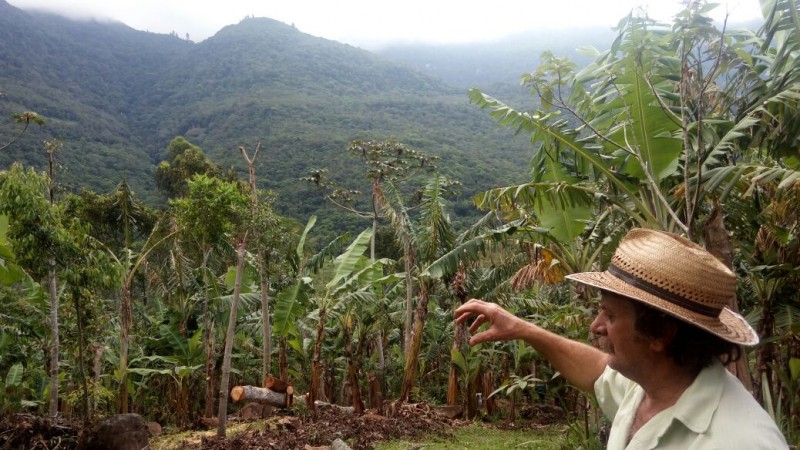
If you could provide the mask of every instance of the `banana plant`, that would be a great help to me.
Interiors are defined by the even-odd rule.
[[[364,288],[364,286],[371,287],[369,282],[374,280],[375,275],[381,273],[386,260],[370,260],[365,255],[371,239],[372,229],[367,229],[357,236],[344,252],[335,258],[333,262],[333,273],[331,278],[325,285],[325,291],[316,293],[311,299],[311,303],[315,306],[318,319],[312,356],[312,365],[308,406],[314,410],[314,401],[318,394],[321,371],[320,357],[325,336],[325,325],[329,314],[341,304],[345,304],[355,301],[374,301],[375,297],[374,291]]]
[[[128,374],[138,375],[140,379],[131,381],[141,384],[152,385],[149,380],[154,377],[166,377],[171,383],[171,388],[175,395],[167,397],[173,401],[171,406],[179,426],[186,426],[190,421],[190,395],[193,379],[200,381],[204,364],[204,352],[202,340],[202,330],[198,330],[191,337],[183,337],[174,325],[161,325],[158,329],[158,335],[149,344],[154,350],[155,354],[132,359],[127,370]]]

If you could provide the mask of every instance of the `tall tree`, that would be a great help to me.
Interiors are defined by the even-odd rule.
[[[272,334],[270,315],[270,268],[278,265],[280,241],[284,239],[287,232],[282,226],[279,219],[272,209],[273,196],[269,193],[265,193],[258,190],[256,182],[256,160],[263,145],[259,141],[251,157],[243,146],[238,149],[248,165],[249,171],[249,179],[251,218],[253,225],[250,230],[251,240],[256,248],[260,286],[262,325],[262,380],[266,378],[271,372]]]
[[[166,149],[168,160],[160,162],[155,171],[155,178],[156,186],[169,198],[175,198],[185,196],[188,190],[188,181],[195,175],[201,174],[211,177],[221,177],[223,173],[222,169],[207,158],[201,148],[189,142],[183,136],[178,136],[171,141]]]
[[[52,194],[52,179],[46,174],[37,174],[32,169],[24,170],[21,165],[14,164],[8,171],[0,174],[0,211],[9,217],[9,240],[13,243],[19,264],[36,280],[45,280],[50,296],[50,309],[49,322],[51,337],[49,352],[50,360],[50,395],[49,408],[51,416],[58,414],[59,340],[58,300],[56,274],[58,257],[68,250],[69,244],[68,234],[63,224],[60,205],[55,204]]]
[[[218,254],[217,249],[226,242],[230,233],[235,231],[235,219],[241,216],[232,213],[238,210],[243,195],[237,183],[231,183],[204,175],[195,175],[189,180],[187,196],[171,202],[175,211],[178,222],[186,236],[194,244],[200,259],[199,268],[203,282],[203,304],[202,308],[203,326],[203,340],[206,356],[206,390],[204,414],[208,417],[213,416],[217,391],[215,387],[215,325],[212,300],[212,290],[217,290],[214,286],[215,278],[210,262]]]

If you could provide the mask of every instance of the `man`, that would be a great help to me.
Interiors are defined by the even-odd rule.
[[[772,420],[723,364],[738,358],[739,345],[756,345],[759,337],[744,318],[725,307],[735,294],[736,276],[711,254],[695,244],[675,234],[635,228],[627,234],[615,252],[607,271],[579,273],[568,276],[571,280],[600,289],[599,313],[590,328],[597,348],[556,335],[511,314],[497,305],[474,299],[455,310],[456,322],[463,323],[472,317],[471,334],[487,322],[490,326],[470,339],[471,346],[482,342],[522,339],[537,350],[571,383],[595,396],[604,413],[613,421],[608,443],[608,450],[627,449],[788,449],[786,441]]]

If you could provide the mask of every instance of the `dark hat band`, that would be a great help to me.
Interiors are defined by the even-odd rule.
[[[721,308],[716,308],[704,305],[698,303],[661,288],[626,272],[611,263],[608,268],[608,272],[626,283],[669,302],[675,305],[705,316],[715,318],[719,316],[722,310]]]

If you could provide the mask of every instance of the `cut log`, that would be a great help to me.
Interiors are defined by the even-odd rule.
[[[286,393],[276,392],[272,390],[255,386],[235,386],[231,391],[231,397],[234,402],[238,402],[244,400],[257,402],[283,408],[291,407],[293,389],[290,385]]]
[[[342,406],[318,400],[314,402],[316,407],[321,408],[328,408],[336,410],[341,413],[352,414],[355,412],[355,408],[351,406]]]
[[[286,393],[288,389],[291,389],[292,387],[289,383],[283,380],[276,378],[269,374],[264,381],[264,388],[269,389],[275,392]]]

